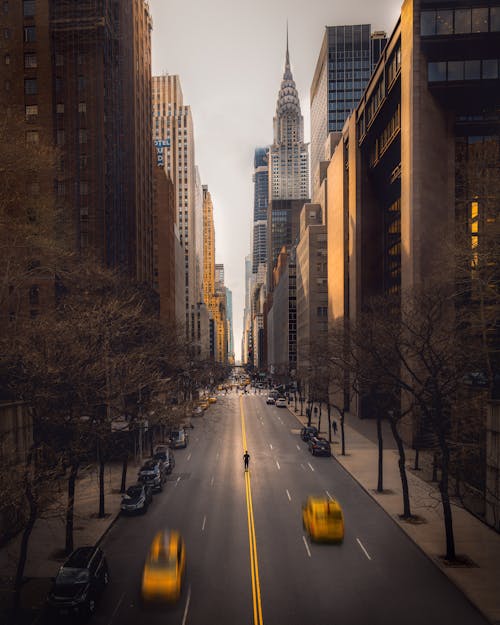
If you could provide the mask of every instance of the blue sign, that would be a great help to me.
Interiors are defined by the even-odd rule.
[[[170,147],[170,139],[168,138],[166,139],[155,139],[154,144],[156,149],[157,157],[157,166],[164,166],[164,147]]]

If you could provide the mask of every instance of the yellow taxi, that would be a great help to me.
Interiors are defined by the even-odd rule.
[[[215,403],[217,402],[217,398],[214,396],[212,396],[208,398],[208,403],[210,404]]]
[[[342,510],[340,504],[336,500],[325,497],[316,497],[310,496],[302,508],[303,525],[311,540],[316,541],[321,541],[342,542],[344,537],[344,520]]]
[[[209,402],[206,400],[201,400],[198,402],[198,406],[199,406],[204,410],[206,410],[209,406]]]
[[[178,531],[172,530],[163,530],[156,534],[150,548],[143,570],[141,593],[144,601],[151,601],[160,600],[174,602],[178,600],[180,596],[185,569],[185,551],[184,542]]]

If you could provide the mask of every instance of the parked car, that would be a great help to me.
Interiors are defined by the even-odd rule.
[[[76,616],[81,617],[89,617],[94,613],[97,601],[109,581],[109,574],[108,565],[103,551],[99,547],[88,546],[77,548],[60,568],[47,597],[48,610],[53,616],[73,618]]]
[[[266,400],[266,404],[274,405],[275,404],[275,400],[274,397],[270,396],[268,396]]]
[[[279,392],[276,390],[271,390],[269,393],[269,397],[272,397],[275,401],[279,396]]]
[[[162,467],[166,474],[170,474],[175,466],[175,459],[174,454],[167,444],[157,445],[154,449],[153,460],[158,460],[163,463],[163,467]]]
[[[145,514],[152,500],[152,491],[151,487],[143,483],[137,483],[127,488],[125,495],[123,495],[121,503],[121,511],[124,513],[134,513],[138,512]]]
[[[138,474],[138,481],[149,486],[154,490],[163,491],[163,485],[166,480],[166,472],[161,461],[159,460],[152,459],[145,462]]]
[[[285,398],[281,397],[279,397],[279,398],[275,400],[275,403],[276,407],[285,407],[287,406],[287,402]]]
[[[173,429],[170,435],[170,444],[172,448],[186,448],[188,441],[188,436],[183,427],[178,429],[174,430]]]
[[[331,456],[331,450],[330,443],[326,439],[321,437],[311,436],[308,442],[308,446],[309,450],[312,455],[325,456]]]
[[[210,396],[208,399],[208,403],[210,404],[215,403],[217,402],[217,398],[214,396]]]
[[[301,439],[306,442],[308,441],[311,436],[318,436],[318,431],[316,427],[314,426],[305,426],[301,428],[300,433]]]
[[[177,601],[180,597],[185,569],[185,551],[184,542],[179,532],[172,530],[165,530],[157,533],[153,540],[144,566],[142,579],[141,594],[144,601],[162,600],[172,602]]]
[[[312,541],[329,541],[342,542],[344,537],[344,520],[342,510],[340,504],[334,499],[319,497],[308,497],[307,501],[302,507],[302,514],[303,526]]]
[[[197,405],[193,410],[191,414],[192,417],[198,417],[203,416],[203,413],[204,411],[201,405]]]

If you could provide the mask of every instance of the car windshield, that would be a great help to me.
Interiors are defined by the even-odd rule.
[[[142,487],[138,485],[134,485],[136,486],[131,486],[127,489],[126,494],[129,497],[134,498],[140,496],[142,493]]]
[[[62,567],[59,572],[56,578],[55,582],[57,586],[61,586],[87,583],[89,579],[89,571],[86,569],[79,569]]]
[[[153,555],[150,555],[148,563],[151,569],[168,569],[170,570],[175,569],[177,562],[175,556],[171,554],[169,555],[166,551],[162,550],[158,553]]]

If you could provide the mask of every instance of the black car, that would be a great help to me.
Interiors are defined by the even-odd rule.
[[[126,494],[122,498],[121,507],[121,511],[127,513],[140,512],[145,514],[152,500],[152,489],[149,485],[142,483],[138,483],[127,488]]]
[[[168,474],[172,473],[175,466],[175,459],[173,451],[165,444],[156,446],[153,456],[153,460],[157,460],[163,463],[165,472]]]
[[[324,456],[330,456],[331,452],[330,443],[325,439],[320,437],[312,436],[309,438],[308,445],[309,450],[313,455]]]
[[[163,485],[166,480],[166,471],[164,470],[163,463],[159,460],[152,459],[145,462],[138,474],[138,481],[149,486],[154,490],[163,491]]]
[[[188,436],[183,427],[172,431],[170,435],[170,444],[173,449],[179,448],[186,448],[188,441]]]
[[[312,426],[303,426],[300,431],[300,435],[302,440],[307,442],[311,436],[316,436],[318,435],[318,431],[316,427]]]
[[[49,611],[53,616],[73,618],[77,616],[85,618],[90,616],[95,610],[97,600],[109,581],[109,572],[107,562],[103,552],[99,547],[88,546],[76,549],[69,557],[59,570],[48,596],[47,601]]]

